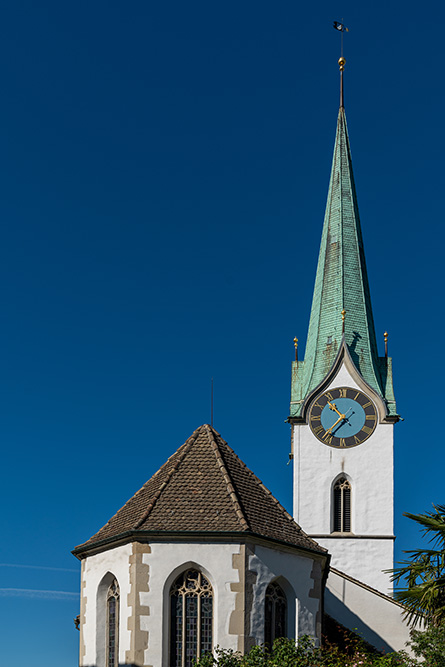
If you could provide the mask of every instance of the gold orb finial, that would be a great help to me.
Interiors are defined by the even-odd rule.
[[[341,312],[342,318],[342,322],[346,321],[345,320],[346,311],[344,308]]]
[[[296,337],[294,337],[293,342],[294,342],[295,354],[295,361],[298,362],[298,338]]]
[[[344,67],[346,63],[346,59],[342,56],[341,56],[338,61],[340,72],[342,72],[344,71]]]
[[[388,338],[388,332],[385,331],[384,334],[384,341],[387,342]]]

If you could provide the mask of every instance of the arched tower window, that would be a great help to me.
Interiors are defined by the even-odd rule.
[[[334,512],[333,513],[333,532],[351,532],[351,484],[345,477],[341,477],[336,482],[334,486],[333,495]]]
[[[274,640],[280,637],[286,637],[287,600],[284,592],[277,582],[273,582],[266,588],[265,603],[265,642],[271,647]]]
[[[108,588],[106,602],[107,609],[106,622],[106,667],[118,667],[118,659],[119,617],[119,587],[116,579],[113,580]]]
[[[210,583],[202,573],[195,569],[189,569],[181,574],[174,582],[170,590],[170,617],[171,621],[170,628],[170,667],[192,667],[194,659],[212,650],[213,591]]]

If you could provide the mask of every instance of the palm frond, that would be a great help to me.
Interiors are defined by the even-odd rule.
[[[407,517],[417,522],[422,528],[423,536],[428,538],[435,548],[410,550],[405,552],[409,560],[402,561],[397,568],[385,571],[390,573],[392,581],[398,585],[394,592],[394,598],[405,606],[405,617],[410,624],[415,624],[423,620],[429,623],[436,624],[445,622],[445,505],[433,506],[435,511],[417,515],[405,513]]]

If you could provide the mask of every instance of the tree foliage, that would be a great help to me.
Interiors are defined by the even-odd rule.
[[[248,654],[243,655],[232,650],[225,650],[218,647],[215,651],[215,656],[207,655],[202,658],[195,664],[200,667],[212,667],[216,665],[220,667],[414,667],[420,664],[403,652],[381,655],[369,651],[364,643],[359,640],[349,641],[345,650],[341,650],[336,646],[330,645],[316,648],[309,637],[300,637],[298,643],[288,639],[277,639],[274,643],[271,651],[266,645],[254,646]]]
[[[445,667],[445,624],[438,626],[431,626],[425,631],[412,630],[411,635],[411,648],[415,656],[422,658],[424,667]]]
[[[398,567],[390,571],[393,580],[398,586],[394,591],[395,598],[405,606],[407,619],[409,623],[414,625],[419,622],[424,621],[429,624],[438,625],[445,623],[445,505],[434,506],[434,511],[423,514],[413,514],[407,513],[403,514],[419,524],[424,537],[429,538],[431,548],[406,551],[408,559],[400,563]]]

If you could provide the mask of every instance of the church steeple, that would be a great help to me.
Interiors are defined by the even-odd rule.
[[[340,104],[329,188],[308,333],[304,362],[293,362],[291,416],[300,417],[302,404],[307,397],[324,379],[332,368],[342,344],[346,345],[354,365],[368,385],[385,400],[389,414],[396,414],[392,385],[391,360],[386,357],[379,358],[378,354],[362,236],[344,105],[343,82],[343,71],[346,60],[342,57],[339,61],[340,69]]]

